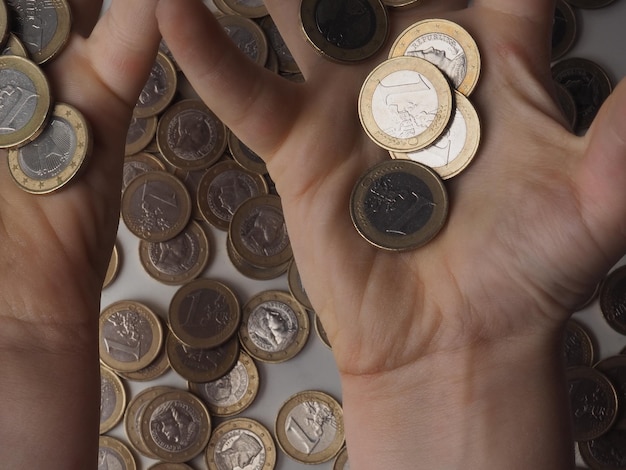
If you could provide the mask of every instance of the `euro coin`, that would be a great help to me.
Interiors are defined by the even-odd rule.
[[[121,421],[126,407],[126,392],[122,380],[112,371],[106,367],[100,366],[100,373],[101,388],[100,399],[100,425],[99,429],[101,435],[115,427]]]
[[[164,52],[159,51],[153,64],[149,75],[138,98],[133,114],[137,118],[144,118],[157,115],[164,111],[170,104],[174,98],[177,90],[177,74],[175,65]]]
[[[137,470],[137,465],[135,459],[129,448],[120,440],[111,436],[101,435],[99,438],[98,463],[98,468],[113,468],[121,470]]]

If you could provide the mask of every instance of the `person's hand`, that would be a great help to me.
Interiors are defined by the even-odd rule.
[[[73,33],[64,51],[43,68],[51,83],[54,102],[67,103],[77,108],[91,124],[94,142],[93,152],[84,172],[57,192],[47,195],[32,195],[21,190],[11,178],[6,161],[0,170],[0,282],[2,289],[0,297],[0,393],[3,405],[0,415],[0,466],[13,469],[39,468],[84,470],[95,466],[99,418],[98,323],[101,289],[117,230],[125,138],[134,105],[154,60],[160,37],[154,14],[156,3],[152,0],[114,0],[106,14],[99,20],[102,2],[95,0],[72,0]]]
[[[626,181],[626,84],[619,85],[584,138],[572,135],[555,100],[550,71],[550,39],[555,1],[543,0],[474,0],[470,8],[464,0],[427,1],[413,9],[391,13],[391,42],[407,25],[427,17],[444,17],[460,24],[475,37],[482,55],[481,80],[471,98],[482,120],[482,144],[476,159],[463,173],[446,182],[451,202],[448,224],[430,244],[407,253],[389,253],[370,246],[352,227],[348,198],[357,179],[367,168],[390,157],[367,138],[357,116],[357,97],[365,76],[387,55],[388,47],[373,59],[358,65],[343,65],[324,60],[303,40],[297,0],[266,0],[266,4],[307,80],[297,84],[257,68],[237,51],[198,0],[160,0],[157,12],[161,32],[181,67],[202,98],[243,141],[265,159],[282,200],[295,258],[308,294],[329,335],[342,380],[348,450],[354,468],[568,468],[572,462],[566,398],[561,367],[561,331],[566,319],[626,249],[623,188]]]

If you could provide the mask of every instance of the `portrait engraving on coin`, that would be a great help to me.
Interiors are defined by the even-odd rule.
[[[356,49],[364,46],[376,35],[377,18],[374,10],[367,0],[318,0],[315,9],[315,21],[319,30],[327,41],[337,47],[344,49]]]
[[[216,444],[214,452],[215,456],[215,462],[219,470],[234,470],[238,469],[253,470],[261,470],[266,460],[266,453],[265,448],[261,440],[255,434],[244,429],[234,429],[224,434]]]
[[[138,361],[149,351],[154,340],[150,324],[144,316],[132,310],[125,309],[114,312],[107,318],[102,327],[102,332],[103,342],[107,352],[114,359],[121,362],[134,362]]]
[[[54,0],[45,0],[41,1],[29,0],[7,0],[7,3],[15,13],[12,17],[12,30],[23,43],[31,55],[35,55],[42,50],[51,42],[54,37],[58,27],[58,16]]]
[[[439,107],[439,100],[436,89],[429,79],[419,72],[408,70],[400,70],[392,73],[383,78],[376,87],[372,99],[372,111],[374,119],[379,128],[392,137],[406,139],[418,136],[431,126],[437,115]]]
[[[308,455],[322,452],[333,444],[337,431],[338,424],[333,412],[329,406],[319,401],[312,400],[303,402],[291,410],[285,422],[285,431],[290,443],[299,451]]]
[[[250,383],[247,371],[244,365],[239,360],[234,368],[226,375],[216,380],[202,384],[203,397],[212,405],[222,407],[228,407],[233,405],[240,401],[245,395],[248,389]]]
[[[214,214],[222,220],[229,221],[237,208],[246,200],[254,196],[261,195],[258,185],[253,177],[241,171],[233,170],[228,170],[216,176],[209,186],[208,190],[207,199],[208,206]]]
[[[299,326],[297,316],[290,306],[282,302],[274,301],[266,301],[259,305],[251,312],[247,323],[247,327],[250,339],[257,347],[265,351],[272,352],[276,352],[284,350],[290,346],[296,338]]]
[[[202,418],[197,409],[184,401],[176,400],[169,400],[157,407],[152,413],[149,419],[150,435],[153,441],[162,449],[169,452],[182,452],[194,445],[199,436]]]
[[[27,75],[19,71],[10,69],[0,70],[0,134],[8,134],[21,129],[29,123],[36,110],[39,98],[35,85]]]
[[[279,209],[268,205],[262,205],[251,210],[241,227],[240,237],[245,247],[251,252],[259,256],[273,256],[278,254],[286,248],[290,243],[283,215]]]
[[[429,33],[419,37],[410,43],[405,51],[404,55],[418,57],[426,60],[439,68],[451,82],[455,88],[458,88],[465,78],[467,71],[467,61],[465,52],[463,48],[457,40],[446,34],[438,33]]]
[[[180,112],[171,120],[167,128],[167,145],[180,159],[188,161],[196,161],[201,159],[212,151],[217,142],[218,129],[215,120],[208,114],[196,109],[189,109]]]
[[[200,254],[198,241],[190,231],[185,231],[172,239],[162,242],[150,243],[148,251],[150,261],[158,271],[164,274],[174,276],[179,275],[188,271],[197,263]]]
[[[67,168],[78,145],[84,145],[84,143],[79,143],[70,123],[61,117],[55,116],[44,130],[36,139],[20,149],[18,161],[23,172],[30,178],[37,180],[44,180],[52,178],[58,175]]]

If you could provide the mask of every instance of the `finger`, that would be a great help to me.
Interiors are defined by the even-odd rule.
[[[86,37],[90,34],[100,15],[103,3],[102,0],[74,0],[70,2],[72,14],[72,29],[81,36]]]
[[[491,10],[499,13],[529,20],[535,23],[540,23],[551,27],[555,10],[556,0],[527,0],[523,1],[515,0],[474,0],[473,7]]]
[[[286,80],[256,65],[239,50],[210,12],[198,0],[159,0],[157,10],[159,27],[167,44],[187,78],[203,100],[238,137],[263,157],[272,151],[283,138],[293,121],[293,115],[288,111],[297,108],[297,85]]]

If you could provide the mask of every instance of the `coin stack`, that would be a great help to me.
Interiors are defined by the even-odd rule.
[[[36,8],[30,8],[27,2],[16,0],[0,0],[0,87],[0,122],[2,129],[0,136],[0,148],[9,149],[7,158],[10,173],[19,188],[33,194],[50,193],[64,186],[82,170],[91,153],[92,138],[88,122],[76,108],[64,103],[55,102],[52,97],[49,83],[40,66],[53,60],[63,49],[70,35],[71,21],[71,11],[67,1],[44,2]]]

